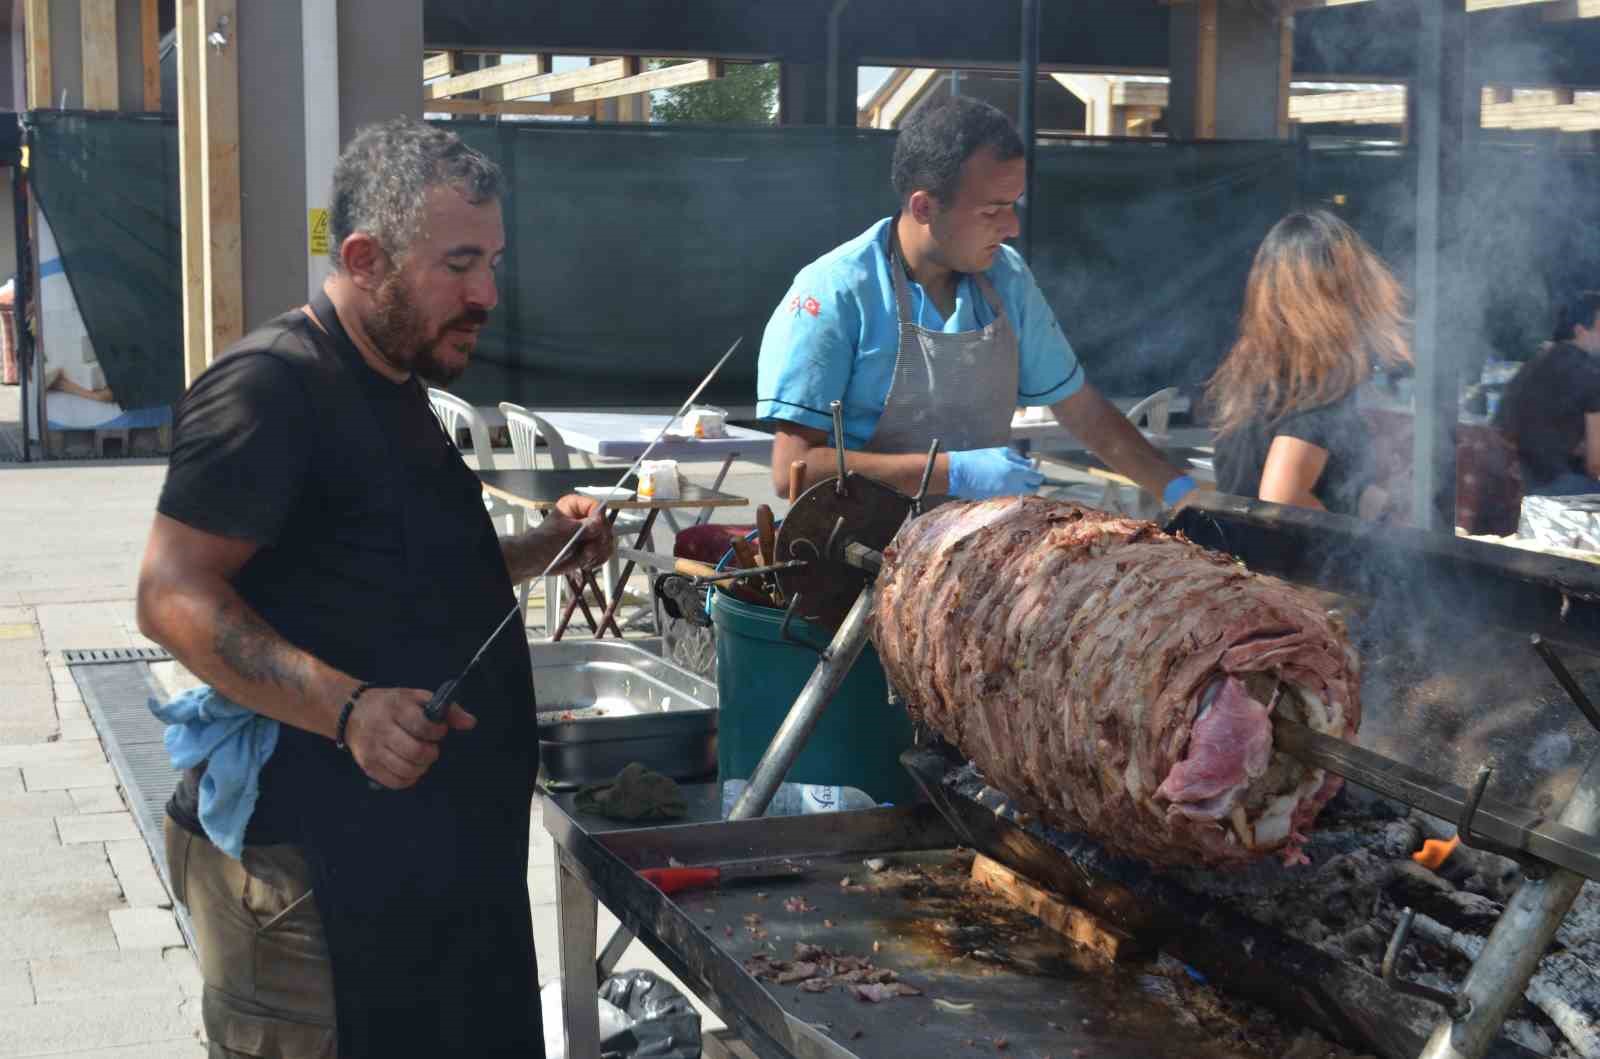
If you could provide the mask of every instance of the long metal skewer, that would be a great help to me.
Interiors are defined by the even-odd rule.
[[[742,343],[742,335],[725,352],[680,407],[676,414],[669,417],[655,437],[621,476],[602,501],[594,514],[601,515],[612,501],[612,494],[621,489],[641,464],[659,444],[673,423],[684,415]],[[442,684],[423,708],[430,721],[441,722],[457,688],[495,640],[522,610],[519,603],[514,605],[458,675]],[[584,533],[584,527],[581,523],[538,578],[547,576],[570,556]]]

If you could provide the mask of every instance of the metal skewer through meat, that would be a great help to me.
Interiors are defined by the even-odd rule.
[[[1297,859],[1305,830],[1342,781],[1274,750],[1271,717],[1275,711],[1325,734],[1352,739],[1359,721],[1357,658],[1338,625],[1309,594],[1142,522],[1033,496],[944,506],[908,524],[885,554],[874,617],[874,639],[891,682],[901,691],[913,716],[937,730],[982,769],[988,782],[1054,826],[1089,834],[1114,851],[1170,865],[1240,865],[1275,850]]]

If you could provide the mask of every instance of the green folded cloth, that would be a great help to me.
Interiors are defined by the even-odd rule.
[[[687,815],[687,802],[676,781],[633,762],[624,767],[611,782],[584,787],[576,796],[575,804],[580,811],[597,814],[609,819],[632,822],[636,821],[681,819]]]

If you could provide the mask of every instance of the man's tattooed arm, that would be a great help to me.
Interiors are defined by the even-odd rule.
[[[246,680],[273,684],[287,691],[303,694],[308,690],[309,676],[305,653],[295,648],[239,598],[221,601],[214,623],[214,648],[218,657]]]
[[[239,704],[297,728],[333,737],[341,705],[359,681],[289,642],[240,596],[231,582],[257,548],[249,542],[209,535],[158,514],[141,568],[138,592],[138,620],[141,631],[161,645],[198,678]]]

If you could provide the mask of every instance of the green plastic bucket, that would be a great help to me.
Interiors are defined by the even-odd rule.
[[[784,640],[780,633],[783,611],[750,605],[714,589],[709,610],[716,630],[717,680],[719,690],[718,757],[722,780],[749,778],[792,705],[819,662],[818,653]],[[880,802],[904,804],[917,800],[917,787],[898,759],[901,752],[912,745],[913,727],[903,707],[888,703],[888,687],[877,653],[869,642],[830,703],[787,777],[788,782],[857,787]],[[821,649],[832,637],[825,629],[797,619],[790,624],[791,634]]]

